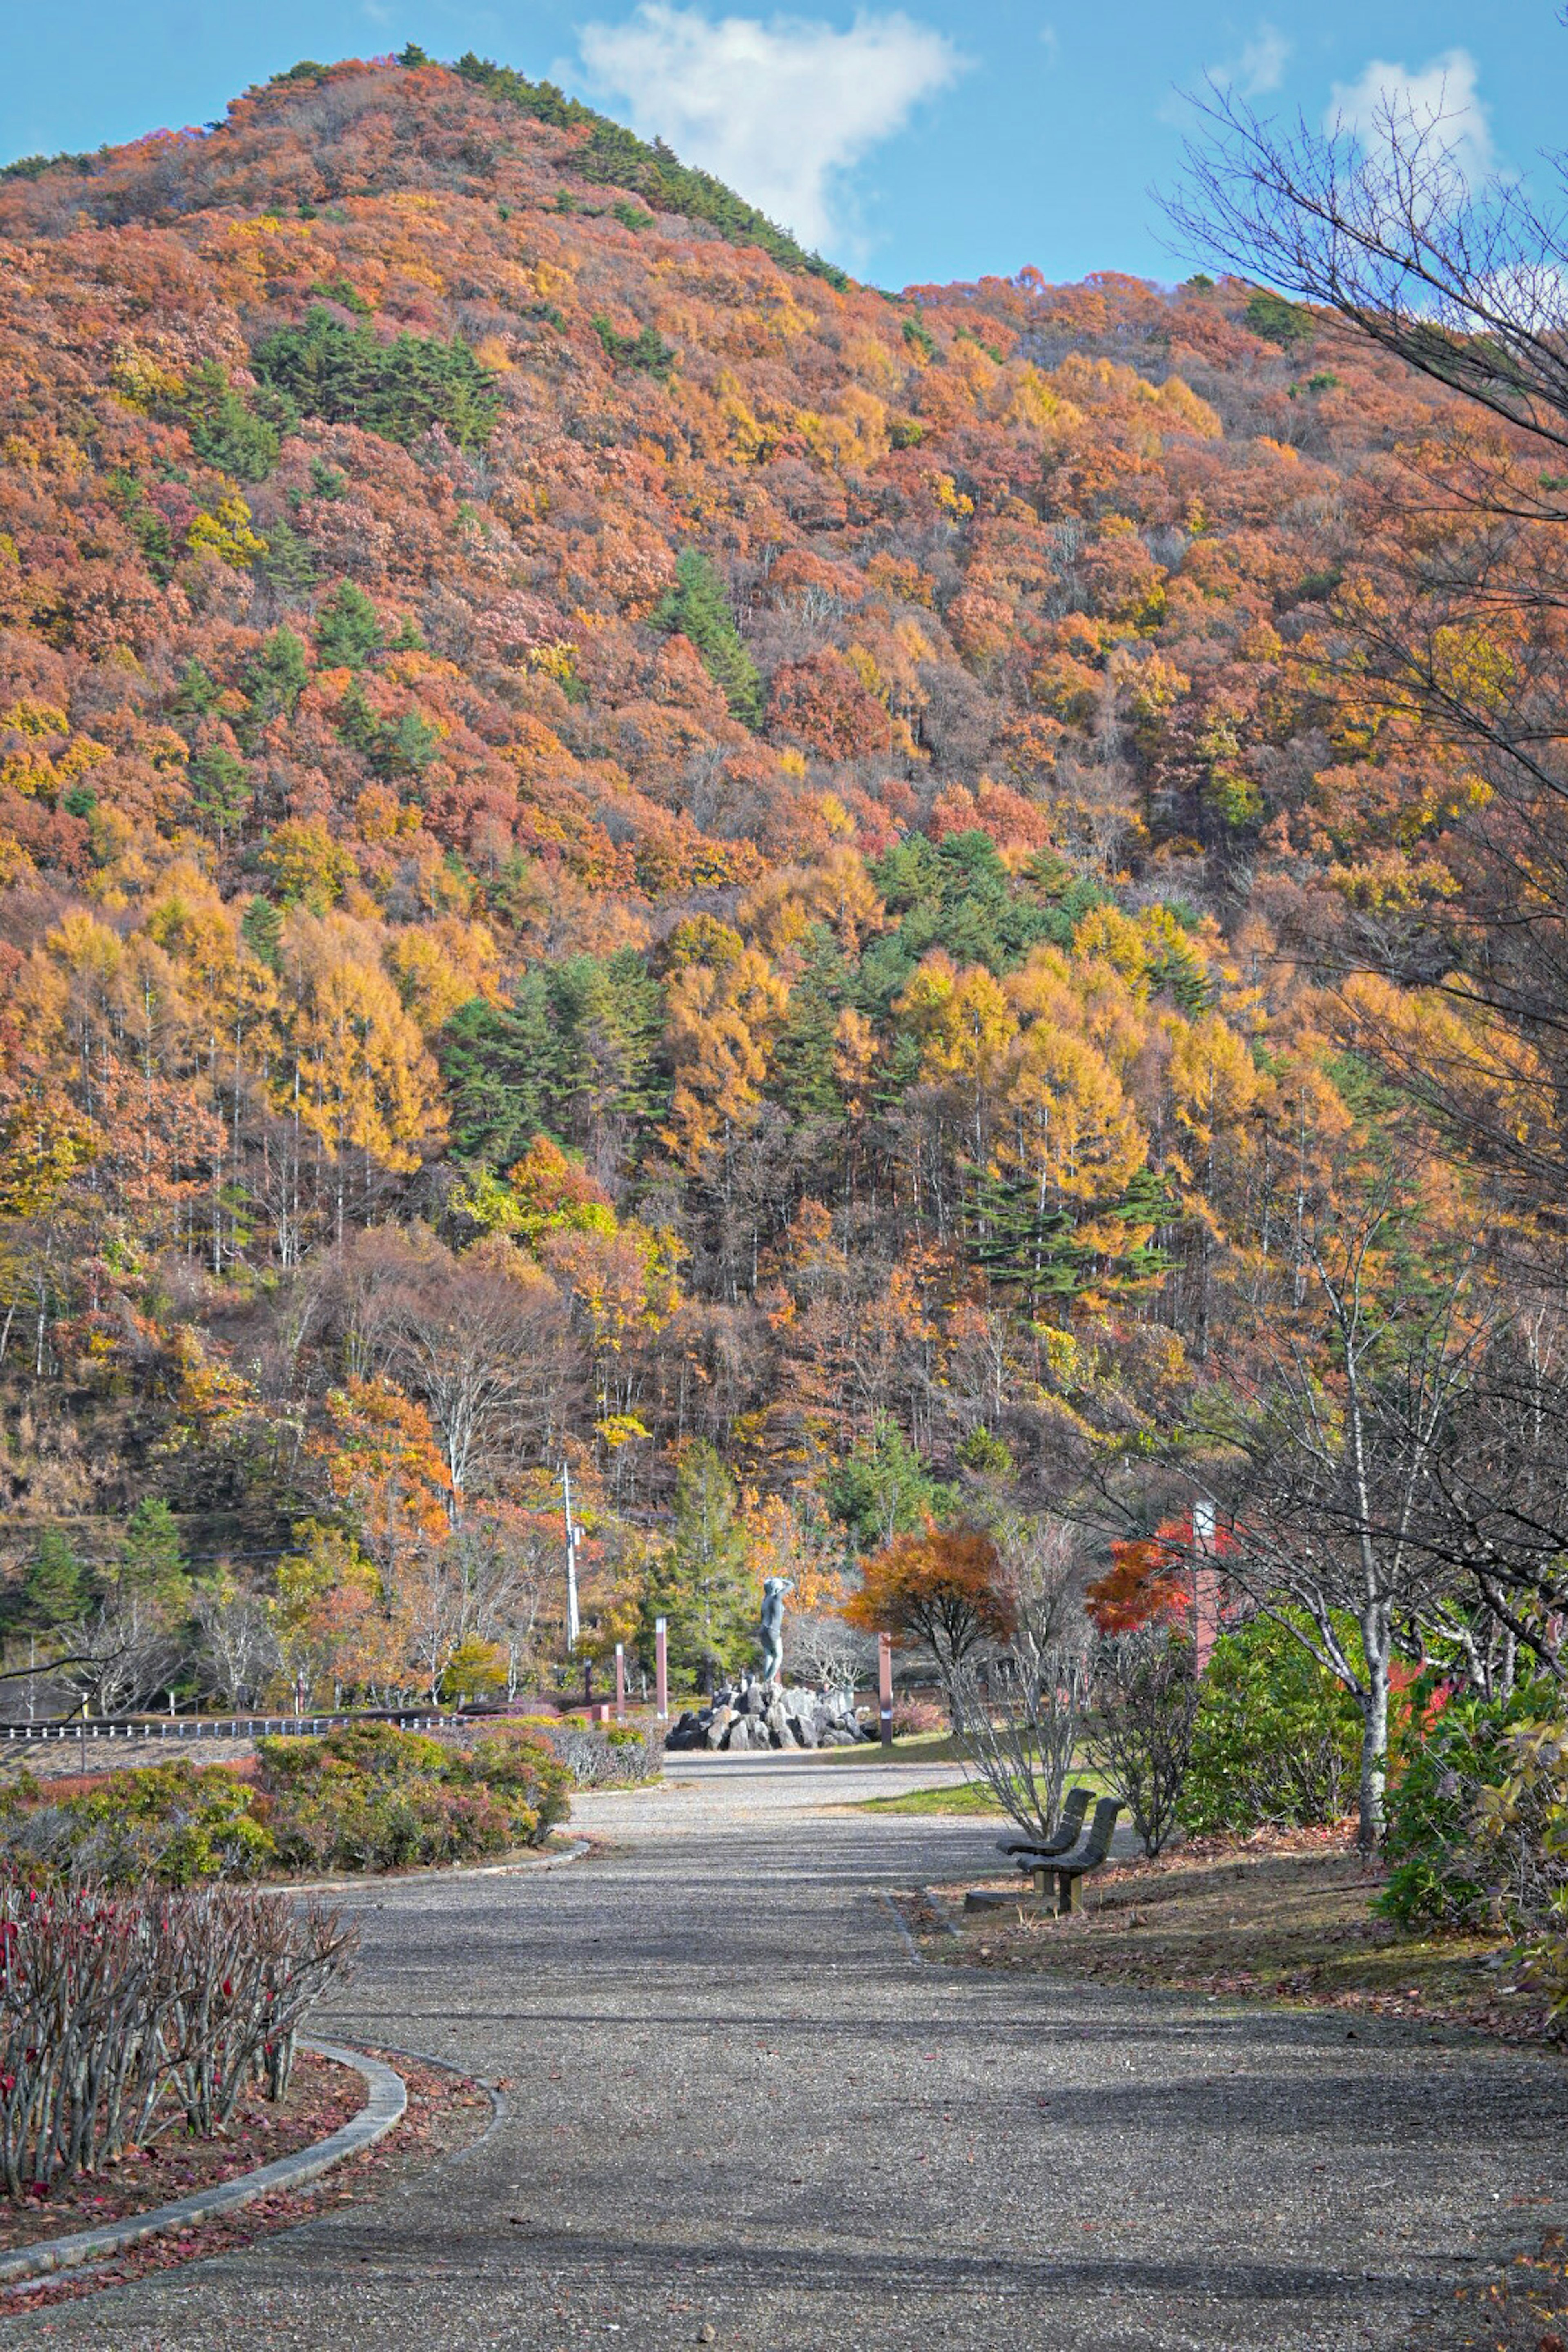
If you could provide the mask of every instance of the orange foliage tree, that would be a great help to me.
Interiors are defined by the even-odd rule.
[[[985,1639],[1006,1639],[1014,1626],[1014,1606],[996,1544],[984,1529],[962,1524],[942,1528],[928,1516],[922,1532],[900,1535],[864,1563],[862,1586],[843,1607],[847,1621],[863,1632],[889,1632],[899,1645],[929,1650],[945,1686],[964,1659]]]

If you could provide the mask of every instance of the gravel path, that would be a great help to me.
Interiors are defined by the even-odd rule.
[[[581,1800],[577,1819],[620,1843],[610,1856],[537,1877],[416,1881],[366,1898],[363,1968],[320,2032],[417,2047],[510,2084],[508,2115],[483,2142],[373,2205],[340,2210],[247,2250],[0,2327],[0,2340],[121,2349],[375,2347],[559,2352],[618,2340],[643,2352],[706,2342],[770,2352],[1023,2346],[1064,2352],[1131,2346],[1332,2352],[1401,2346],[1415,2317],[1483,2262],[1560,2220],[1568,2070],[1547,2059],[1429,2040],[1406,2029],[1268,2009],[919,1966],[879,1891],[993,1864],[992,1832],[975,1822],[858,1814],[847,1801],[902,1778],[879,1767],[685,1760],[662,1791]]]

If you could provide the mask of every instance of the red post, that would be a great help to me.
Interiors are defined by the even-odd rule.
[[[667,1623],[665,1617],[656,1619],[656,1672],[657,1719],[661,1725],[667,1723],[668,1718]]]
[[[880,1742],[884,1748],[890,1748],[892,1741],[893,1691],[892,1674],[891,1637],[887,1632],[878,1636]]]
[[[626,1678],[624,1643],[617,1641],[615,1651],[616,1680],[615,1708],[616,1722],[624,1722],[626,1710]]]

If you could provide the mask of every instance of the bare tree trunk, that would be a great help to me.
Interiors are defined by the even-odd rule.
[[[1387,1646],[1373,1650],[1377,1636],[1371,1625],[1363,1622],[1363,1634],[1367,1664],[1367,1688],[1359,1703],[1363,1724],[1359,1791],[1358,1844],[1363,1853],[1372,1854],[1380,1843],[1384,1831],[1386,1775],[1389,1684]]]

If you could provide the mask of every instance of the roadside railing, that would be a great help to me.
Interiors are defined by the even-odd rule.
[[[310,1716],[237,1717],[229,1718],[78,1718],[67,1721],[12,1724],[0,1727],[5,1742],[92,1741],[124,1739],[188,1742],[204,1740],[246,1740],[264,1737],[315,1736],[339,1726],[367,1722],[385,1723],[403,1730],[435,1730],[455,1727],[465,1719],[454,1712],[390,1711],[373,1714],[331,1713]]]

